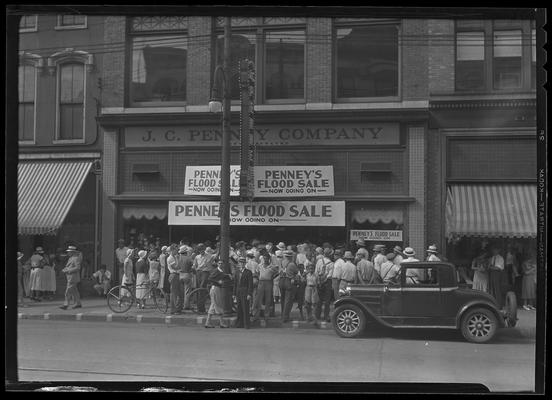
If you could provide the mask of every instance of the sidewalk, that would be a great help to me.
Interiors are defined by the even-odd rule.
[[[105,298],[95,297],[87,297],[82,299],[82,308],[63,310],[59,308],[63,303],[63,298],[52,301],[33,302],[25,298],[28,307],[18,307],[18,319],[93,321],[147,323],[156,323],[180,325],[204,325],[206,315],[200,316],[189,310],[180,315],[164,314],[155,309],[151,302],[143,309],[139,309],[135,306],[125,313],[114,313],[108,308]],[[262,321],[252,322],[252,327],[319,329],[333,329],[332,323],[320,322],[318,328],[309,322],[300,320],[299,311],[294,307],[291,313],[290,323],[282,323],[280,316],[280,305],[276,304],[276,318],[269,318],[266,324]],[[518,309],[518,321],[516,327],[501,330],[501,334],[521,338],[536,338],[536,312]],[[231,326],[235,326],[236,316],[224,318],[225,322]],[[219,320],[216,316],[211,322],[218,326]]]

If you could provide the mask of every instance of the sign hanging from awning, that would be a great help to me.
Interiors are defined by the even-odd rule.
[[[359,239],[363,239],[367,241],[403,241],[403,230],[350,230],[350,240],[355,241]]]
[[[253,183],[254,197],[293,197],[316,196],[334,196],[333,166],[255,166]],[[184,195],[220,196],[221,179],[220,166],[186,166]],[[231,194],[235,196],[239,195],[239,188],[240,166],[234,164],[230,169],[231,174],[230,178]]]
[[[292,201],[270,202],[230,202],[230,225],[277,226],[345,226],[345,201]],[[220,207],[220,202],[199,202],[169,201],[168,210],[168,225],[220,225],[219,211]]]

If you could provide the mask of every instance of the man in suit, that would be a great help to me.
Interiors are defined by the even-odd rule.
[[[66,274],[67,280],[67,285],[65,295],[65,301],[63,306],[59,307],[65,311],[68,307],[70,298],[74,299],[76,304],[72,308],[74,309],[82,307],[79,293],[77,285],[80,281],[81,258],[76,246],[68,246],[67,253],[69,257],[66,267],[61,271]]]
[[[234,297],[237,301],[237,315],[236,328],[242,328],[249,329],[250,323],[250,303],[253,292],[253,276],[251,271],[245,267],[246,262],[246,258],[242,256],[239,257],[238,269],[236,270],[234,282]]]

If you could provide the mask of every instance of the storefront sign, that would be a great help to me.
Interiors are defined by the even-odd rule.
[[[295,146],[300,145],[309,146],[376,145],[400,145],[400,134],[399,123],[371,123],[339,123],[254,126],[249,142],[258,146]],[[169,147],[173,148],[192,147],[221,146],[222,131],[219,126],[206,125],[208,126],[140,127],[126,127],[124,137],[125,147],[134,148]],[[230,130],[232,146],[240,146],[239,128],[235,127]]]
[[[311,201],[291,202],[284,201],[280,202],[230,202],[230,225],[279,226],[345,226],[345,201]],[[169,201],[168,210],[168,225],[220,225],[219,215],[220,202],[197,202]]]
[[[350,240],[355,241],[361,238],[368,241],[397,241],[395,242],[403,241],[402,235],[403,231],[401,230],[350,230]]]
[[[184,191],[184,195],[195,195],[216,196],[220,196],[221,178],[221,166],[187,166],[186,169]],[[239,196],[239,189],[240,165],[232,165],[230,168],[230,178],[231,196]]]
[[[333,166],[254,166],[254,197],[293,197],[316,196],[334,196]],[[220,166],[187,166],[186,170],[184,194],[193,195],[220,196]],[[231,195],[239,195],[239,188],[240,166],[231,166]]]

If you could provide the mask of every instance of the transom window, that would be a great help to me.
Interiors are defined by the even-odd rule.
[[[18,87],[19,91],[19,107],[18,130],[18,136],[20,141],[34,141],[35,123],[35,108],[36,86],[36,68],[31,65],[20,65],[19,68]]]
[[[58,15],[57,28],[86,28],[87,24],[87,16],[82,15],[63,14],[65,15]]]
[[[399,95],[399,62],[398,25],[392,23],[388,24],[358,25],[337,26],[334,33],[336,46],[335,50],[336,64],[335,94],[338,99],[395,97]]]

